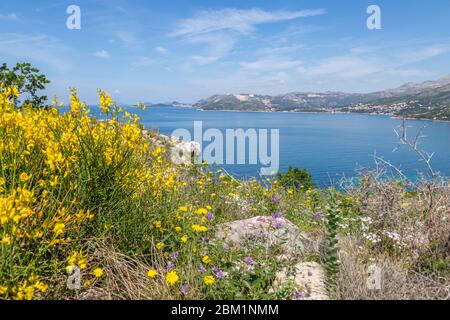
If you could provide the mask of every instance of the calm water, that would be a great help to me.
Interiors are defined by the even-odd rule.
[[[262,113],[206,112],[188,108],[151,108],[140,113],[144,125],[149,128],[158,128],[162,134],[171,134],[176,128],[184,128],[192,131],[194,121],[203,121],[203,129],[218,128],[225,134],[225,129],[246,128],[271,128],[280,130],[280,170],[285,171],[290,165],[305,168],[312,174],[316,182],[323,186],[327,185],[343,176],[349,177],[356,176],[358,168],[371,168],[375,167],[374,154],[382,156],[393,164],[401,166],[404,173],[411,177],[417,176],[418,171],[425,168],[414,153],[405,147],[393,152],[398,143],[393,129],[402,123],[401,121],[384,116],[350,114],[302,113]],[[421,140],[421,147],[426,151],[435,153],[432,162],[434,168],[446,176],[450,176],[450,123],[412,120],[408,122],[411,137],[423,125],[427,126],[424,132],[426,137]],[[260,167],[252,165],[223,166],[231,173],[242,178],[258,176]]]

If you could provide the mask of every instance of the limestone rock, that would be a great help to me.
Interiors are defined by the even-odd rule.
[[[216,238],[220,239],[233,246],[246,249],[251,246],[263,246],[268,250],[274,246],[283,249],[278,254],[276,258],[280,260],[287,260],[292,267],[284,268],[277,272],[275,281],[270,292],[276,291],[289,282],[293,282],[297,291],[297,296],[301,293],[302,299],[309,300],[329,300],[326,288],[326,274],[322,266],[315,262],[297,262],[302,253],[309,250],[318,252],[319,244],[311,239],[290,221],[282,217],[272,217],[258,216],[248,219],[235,221],[221,225],[216,233]]]
[[[194,141],[183,141],[176,137],[170,137],[162,135],[160,136],[167,141],[172,144],[171,155],[171,159],[175,164],[190,163],[194,160],[194,161],[198,162],[201,154],[200,146],[198,142]]]
[[[221,239],[234,246],[239,247],[250,245],[260,245],[268,249],[277,246],[281,247],[283,253],[292,256],[298,255],[310,249],[314,248],[315,244],[306,234],[300,231],[298,227],[288,220],[281,217],[277,218],[271,217],[258,216],[253,218],[231,222],[221,225],[216,233],[216,238]]]
[[[192,163],[192,159],[196,162],[200,161],[201,152],[199,143],[195,141],[183,141],[176,137],[172,136],[168,136],[160,134],[156,137],[152,137],[150,138],[152,142],[155,146],[162,146],[165,144],[170,144],[171,160],[174,164]],[[149,132],[145,131],[143,132],[146,134]]]
[[[289,281],[293,281],[296,287],[303,295],[302,299],[307,300],[330,300],[326,288],[326,274],[324,268],[319,264],[315,262],[302,262],[295,265],[291,268],[285,268],[277,272],[275,281],[272,290],[277,290],[284,284]]]

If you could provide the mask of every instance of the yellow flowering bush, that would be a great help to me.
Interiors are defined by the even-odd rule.
[[[56,100],[49,109],[36,109],[31,107],[17,108],[12,101],[21,96],[15,87],[9,89],[0,83],[0,244],[2,264],[0,268],[1,295],[14,298],[35,298],[38,291],[44,293],[44,285],[37,281],[38,274],[48,274],[60,272],[75,265],[85,270],[88,266],[88,255],[79,252],[71,255],[66,253],[83,246],[81,238],[98,234],[111,219],[107,215],[120,200],[131,197],[138,198],[144,191],[155,198],[160,198],[166,193],[176,192],[177,169],[162,161],[164,151],[160,148],[152,150],[144,131],[138,122],[138,117],[125,113],[114,104],[106,92],[99,90],[100,109],[106,114],[106,119],[99,120],[91,116],[86,104],[81,102],[75,89],[72,90],[69,109],[65,112],[58,107]],[[160,230],[163,224],[160,220],[156,225]],[[94,275],[99,276],[99,269],[94,269]]]
[[[175,165],[169,160],[170,146],[157,134],[142,127],[138,116],[115,104],[107,92],[99,90],[99,110],[90,110],[72,88],[69,105],[65,106],[54,99],[50,107],[39,109],[28,106],[19,108],[14,104],[21,99],[18,89],[0,84],[0,299],[60,299],[75,298],[88,287],[97,286],[114,291],[131,282],[124,292],[112,292],[110,296],[127,298],[144,297],[169,299],[180,298],[241,299],[292,298],[293,291],[270,292],[277,271],[283,262],[266,249],[256,244],[244,250],[214,238],[214,234],[226,222],[258,216],[286,217],[319,242],[326,234],[329,199],[326,193],[307,184],[296,185],[272,178],[243,181],[235,179],[220,169],[213,173],[208,165]],[[411,266],[411,261],[430,270],[438,269],[445,276],[449,264],[446,258],[427,257],[429,247],[425,247],[415,255],[409,255],[407,243],[397,243],[397,237],[432,221],[422,213],[430,209],[420,198],[397,184],[384,183],[382,188],[391,188],[392,192],[378,191],[378,181],[374,184],[351,189],[347,194],[338,192],[336,197],[342,220],[338,231],[361,241],[354,242],[365,246],[363,252],[403,255]],[[401,194],[389,220],[383,222],[380,235],[384,237],[382,246],[364,245],[367,224],[376,231],[380,197]],[[70,290],[67,280],[78,272],[82,278],[80,290]],[[448,204],[444,200],[442,207],[436,208],[435,216],[443,222],[448,215]],[[448,224],[444,224],[433,243],[444,243],[448,238]],[[316,261],[324,260],[320,252],[307,252],[308,257]],[[399,221],[413,221],[414,228],[405,228]],[[117,267],[125,269],[118,271],[120,279],[114,283]],[[397,233],[385,232],[385,226],[389,226]],[[438,242],[440,233],[445,236],[444,242]],[[140,291],[126,296],[132,288]],[[115,264],[111,257],[119,257]]]
[[[55,99],[50,107],[43,109],[29,107],[17,108],[13,103],[20,95],[16,88],[10,88],[0,85],[0,259],[0,298],[15,299],[31,299],[76,297],[76,293],[65,288],[68,276],[80,271],[83,287],[103,285],[110,274],[107,259],[96,250],[101,245],[107,244],[126,255],[142,259],[147,267],[141,277],[156,287],[164,287],[166,291],[162,298],[185,297],[191,290],[202,297],[220,298],[239,297],[257,298],[267,288],[270,277],[257,268],[249,274],[233,269],[237,261],[242,261],[244,253],[234,249],[223,249],[213,236],[219,223],[246,216],[269,215],[278,210],[282,210],[304,221],[304,217],[297,214],[298,207],[314,210],[316,202],[314,193],[295,190],[285,191],[276,180],[240,182],[225,174],[220,170],[214,173],[205,165],[175,165],[169,159],[169,147],[154,134],[145,130],[139,123],[139,117],[116,105],[106,91],[99,90],[99,105],[97,113],[79,99],[76,89],[72,89],[69,105],[64,107]],[[242,289],[241,281],[263,283],[253,290]],[[254,259],[274,260],[263,253],[254,252]],[[278,200],[279,196],[287,199],[281,204]],[[316,223],[311,212],[312,223]]]
[[[76,90],[72,89],[69,106],[65,108],[55,99],[50,108],[40,109],[29,107],[17,108],[13,101],[21,95],[16,89],[0,85],[0,251],[2,262],[0,266],[0,297],[19,299],[35,299],[54,294],[46,288],[63,281],[78,267],[84,276],[91,275],[91,280],[85,280],[84,285],[96,283],[95,279],[104,276],[100,257],[94,257],[88,241],[100,242],[103,238],[115,242],[121,251],[137,253],[154,254],[154,249],[163,256],[167,267],[174,263],[174,254],[190,264],[208,265],[211,261],[207,239],[212,227],[211,217],[213,209],[208,198],[183,202],[187,186],[186,177],[195,177],[188,167],[175,165],[168,161],[168,153],[164,145],[157,145],[150,135],[139,123],[139,118],[116,105],[105,91],[99,90],[99,118],[95,117],[85,103],[81,102]],[[153,268],[148,276],[156,279],[160,273],[173,288],[187,277],[176,263],[174,269],[163,272]],[[195,188],[202,189],[213,181],[210,176],[200,173],[200,178],[194,182]]]

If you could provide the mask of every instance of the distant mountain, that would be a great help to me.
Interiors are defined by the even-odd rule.
[[[351,112],[385,114],[417,118],[440,119],[450,120],[450,75],[438,80],[419,83],[408,83],[397,88],[365,94],[336,92],[315,93],[311,92],[296,92],[274,96],[250,94],[235,94],[215,95],[198,102],[193,106],[203,110],[259,111],[322,112]]]
[[[396,89],[386,91],[387,95],[383,98],[377,99],[364,103],[349,106],[342,111],[359,112],[381,113],[404,117],[440,120],[450,120],[450,77],[446,77],[437,81],[429,81],[419,84],[407,84]]]
[[[286,94],[274,96],[265,95],[243,94],[237,94],[215,95],[207,99],[201,100],[194,105],[195,107],[206,110],[237,110],[260,111],[302,111],[315,110],[323,108],[329,108],[349,105],[353,103],[366,101],[364,94],[350,94],[339,92],[313,93],[297,93],[295,92]]]
[[[438,80],[432,81],[428,81],[421,83],[408,83],[401,86],[397,88],[378,92],[376,94],[386,95],[385,97],[405,96],[419,94],[423,92],[441,88],[446,86],[450,84],[450,74]]]

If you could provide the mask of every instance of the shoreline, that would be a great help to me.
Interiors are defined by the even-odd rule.
[[[382,116],[386,116],[392,119],[401,120],[405,119],[406,120],[415,120],[422,121],[439,122],[450,123],[450,120],[437,119],[421,118],[405,117],[405,118],[390,114],[380,113],[373,113],[351,112],[339,112],[317,111],[264,111],[242,110],[206,110],[193,107],[192,108],[198,111],[205,112],[223,112],[246,113],[289,113],[312,114],[354,114],[359,115]]]

